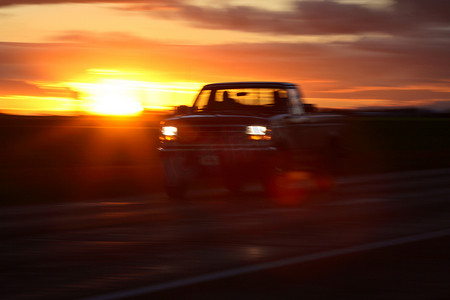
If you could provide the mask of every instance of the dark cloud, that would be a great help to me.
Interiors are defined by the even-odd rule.
[[[396,34],[401,33],[407,33],[433,25],[450,25],[449,0],[421,0],[417,1],[403,0],[394,1],[393,5],[383,9],[370,7],[365,5],[344,3],[333,1],[320,1],[306,0],[293,2],[291,11],[272,11],[267,9],[245,6],[226,6],[221,8],[204,6],[196,6],[180,3],[177,10],[161,12],[164,17],[188,20],[194,26],[206,28],[278,34],[299,35],[322,35],[345,34],[380,33]]]
[[[387,10],[376,10],[362,5],[344,4],[332,1],[296,1],[290,11],[273,11],[262,8],[243,6],[229,6],[222,8],[203,6],[179,5],[178,10],[161,12],[161,15],[167,18],[175,18],[187,20],[194,26],[213,29],[224,29],[241,31],[296,35],[351,34],[374,32],[391,32],[408,29],[415,26],[410,20],[397,19],[395,14]]]
[[[310,80],[324,80],[336,82],[330,89],[348,87],[369,86],[395,87],[421,85],[436,85],[447,84],[450,77],[450,62],[447,58],[450,47],[450,40],[444,38],[445,34],[437,34],[433,37],[371,38],[360,39],[353,42],[315,43],[271,43],[212,45],[167,45],[123,35],[85,35],[78,33],[75,41],[85,40],[84,44],[89,45],[101,44],[108,47],[110,53],[102,53],[105,61],[120,56],[124,58],[133,57],[137,66],[174,73],[188,71],[195,76],[192,80],[205,81],[205,77],[212,76],[211,80],[217,79],[221,80],[229,78],[240,79],[237,77],[270,79],[277,78],[288,80],[296,79],[299,83]]]
[[[160,17],[187,21],[190,25],[202,28],[219,29],[276,34],[299,35],[324,35],[347,34],[382,33],[393,34],[408,33],[432,26],[446,26],[450,24],[450,0],[394,0],[391,6],[383,8],[375,8],[362,4],[343,3],[335,0],[301,0],[293,1],[290,10],[282,11],[273,11],[262,7],[238,6],[227,5],[220,7],[191,5],[189,0],[157,0],[151,1],[141,0],[5,0],[0,0],[0,6],[34,4],[83,3],[107,3],[118,4],[117,9],[147,12],[152,17]]]
[[[449,24],[450,22],[450,1],[444,0],[396,0],[394,3],[394,8],[396,12],[401,15],[409,16],[417,21],[422,22],[440,23]]]
[[[315,97],[328,98],[353,99],[387,99],[396,103],[402,102],[404,103],[416,101],[426,101],[435,100],[450,99],[450,92],[440,91],[435,91],[428,89],[418,89],[414,88],[406,89],[392,89],[388,87],[379,89],[372,89],[368,86],[367,90],[343,91],[338,91],[316,92]]]

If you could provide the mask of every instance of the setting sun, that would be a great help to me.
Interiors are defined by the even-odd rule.
[[[145,110],[155,111],[156,110],[169,110],[176,106],[184,104],[191,104],[195,95],[203,84],[198,82],[149,81],[148,78],[156,74],[148,74],[144,72],[118,70],[110,69],[87,69],[85,76],[78,77],[75,81],[65,82],[63,86],[67,86],[72,90],[76,91],[78,97],[80,112],[84,113],[101,115],[131,116],[140,114]]]
[[[131,80],[107,79],[102,79],[92,83],[85,83],[75,82],[69,83],[70,86],[81,93],[81,99],[84,103],[84,111],[94,114],[103,115],[130,116],[139,114],[143,111],[142,98],[142,92],[138,82]]]
[[[87,96],[86,97],[90,104],[88,108],[89,111],[96,114],[111,115],[137,115],[143,111],[143,107],[139,99],[139,90],[136,86],[133,81],[121,80],[110,80],[90,85],[86,92]]]

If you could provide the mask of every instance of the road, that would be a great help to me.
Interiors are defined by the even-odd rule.
[[[433,170],[339,178],[336,192],[330,195],[304,192],[302,188],[294,187],[289,197],[278,202],[265,199],[257,187],[251,187],[241,195],[233,195],[220,188],[194,189],[186,201],[173,203],[161,193],[131,198],[95,199],[89,202],[5,208],[0,213],[2,299],[107,299],[146,298],[167,299],[179,298],[206,299],[252,298],[269,299],[293,297],[308,299],[403,299],[444,299],[450,296],[447,284],[450,280],[448,255],[450,228],[450,169]]]

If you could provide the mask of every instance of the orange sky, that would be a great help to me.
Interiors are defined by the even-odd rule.
[[[130,111],[138,105],[149,108],[158,108],[191,103],[197,90],[205,83],[226,81],[261,80],[294,82],[302,88],[307,101],[323,107],[352,108],[379,106],[421,106],[450,109],[450,32],[449,0],[385,0],[381,1],[355,0],[260,1],[251,0],[218,1],[198,0],[114,1],[0,0],[0,112],[36,114],[75,114],[89,112],[111,111],[126,102]]]

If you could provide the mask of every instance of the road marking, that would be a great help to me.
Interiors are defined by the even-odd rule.
[[[450,235],[450,228],[448,229],[409,236],[349,247],[300,256],[260,264],[221,271],[163,283],[141,287],[124,291],[84,298],[83,300],[112,300],[140,296],[146,294],[207,282],[266,270],[275,268],[284,267],[289,265],[302,263],[344,255],[373,250],[387,247],[400,245],[414,242],[423,241],[435,238],[444,237]]]

